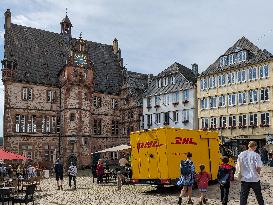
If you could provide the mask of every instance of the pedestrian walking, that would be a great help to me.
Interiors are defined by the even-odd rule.
[[[56,180],[57,182],[58,190],[63,190],[63,185],[62,187],[63,181],[63,166],[59,158],[56,161],[54,169],[55,169]]]
[[[269,167],[273,167],[273,153],[269,153],[269,157],[268,164]]]
[[[265,147],[263,147],[260,149],[260,153],[261,159],[263,163],[263,165],[267,165],[268,161],[268,152]]]
[[[76,189],[76,178],[77,172],[77,168],[71,161],[71,164],[68,169],[69,182],[69,186],[71,189],[72,185],[71,181],[73,180],[74,185],[74,189]]]
[[[104,168],[103,164],[103,160],[101,159],[99,159],[96,169],[97,178],[97,182],[98,184],[103,182]]]
[[[237,174],[241,180],[240,204],[241,205],[246,205],[247,203],[248,196],[250,191],[250,188],[252,188],[256,196],[259,205],[265,205],[263,197],[261,191],[260,177],[260,173],[263,163],[262,163],[260,155],[255,152],[256,148],[257,150],[257,145],[255,141],[250,141],[248,145],[248,150],[244,151],[243,152],[239,154],[237,162],[236,170]]]
[[[177,185],[182,186],[183,186],[183,190],[182,188],[179,198],[178,203],[180,205],[182,204],[182,198],[187,192],[188,198],[187,204],[193,204],[193,202],[191,198],[192,194],[192,187],[194,183],[194,179],[195,169],[194,164],[191,159],[192,157],[192,153],[188,152],[187,154],[187,158],[186,160],[182,160],[180,164],[180,169],[181,175]]]
[[[209,173],[205,171],[205,165],[201,164],[203,165],[200,165],[200,171],[196,176],[195,178],[201,195],[200,196],[200,200],[199,205],[206,204],[207,201],[206,196],[208,185],[208,183],[211,178],[211,174],[209,174]]]
[[[232,179],[235,168],[227,163],[229,163],[229,158],[225,156],[222,159],[222,164],[219,166],[218,173],[217,177],[219,185],[220,185],[221,195],[221,199],[222,205],[227,205],[228,201],[228,200],[230,185],[231,177]]]

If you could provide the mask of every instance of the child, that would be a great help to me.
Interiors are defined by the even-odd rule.
[[[207,190],[209,180],[211,179],[211,175],[205,171],[205,165],[201,164],[203,165],[200,165],[200,171],[196,176],[196,180],[198,187],[199,190],[201,194],[200,199],[200,200],[199,204],[202,205],[203,203],[206,204],[207,200],[205,197]]]
[[[222,205],[227,205],[228,201],[228,199],[230,184],[231,178],[234,172],[234,167],[228,164],[229,162],[229,158],[227,157],[223,157],[222,162],[222,163],[219,167],[217,178],[220,185],[221,195],[221,199]]]

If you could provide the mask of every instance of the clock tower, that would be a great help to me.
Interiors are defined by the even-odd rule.
[[[61,88],[61,120],[63,124],[62,139],[63,149],[64,149],[62,153],[66,153],[66,156],[63,156],[65,162],[69,163],[72,161],[77,162],[78,160],[80,164],[86,164],[81,160],[89,159],[90,150],[91,146],[90,142],[91,134],[91,98],[93,90],[93,65],[89,58],[87,41],[81,37],[74,42],[70,42],[72,43],[70,54],[67,63],[61,71],[59,75],[59,79]]]

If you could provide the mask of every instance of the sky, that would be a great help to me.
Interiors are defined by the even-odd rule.
[[[81,32],[84,39],[101,43],[111,44],[114,38],[118,39],[125,65],[128,70],[144,73],[157,74],[175,62],[180,63],[190,68],[193,63],[197,63],[199,67],[199,73],[203,71],[239,39],[244,36],[260,48],[273,53],[273,14],[272,10],[273,6],[272,0],[193,0],[79,0],[0,0],[0,45],[0,59],[3,59],[4,29],[4,12],[9,8],[12,14],[12,23],[38,28],[54,32],[60,33],[60,21],[64,18],[67,7],[69,17],[73,25],[72,36],[78,38]],[[3,92],[4,86],[0,84],[0,136],[2,136],[3,114]]]

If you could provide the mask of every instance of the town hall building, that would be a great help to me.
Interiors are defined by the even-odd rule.
[[[123,60],[121,56],[121,51],[118,46],[118,40],[114,38],[112,46],[85,40],[81,36],[77,38],[72,38],[72,24],[67,15],[61,22],[61,34],[15,24],[11,23],[11,13],[9,8],[5,13],[4,58],[2,62],[2,80],[5,88],[4,119],[4,149],[25,154],[36,162],[52,163],[55,156],[59,156],[66,162],[77,161],[78,165],[90,165],[91,153],[116,145],[129,143],[129,133],[140,129],[140,119],[142,115],[142,96],[148,85],[148,75],[128,71],[123,65]]]

